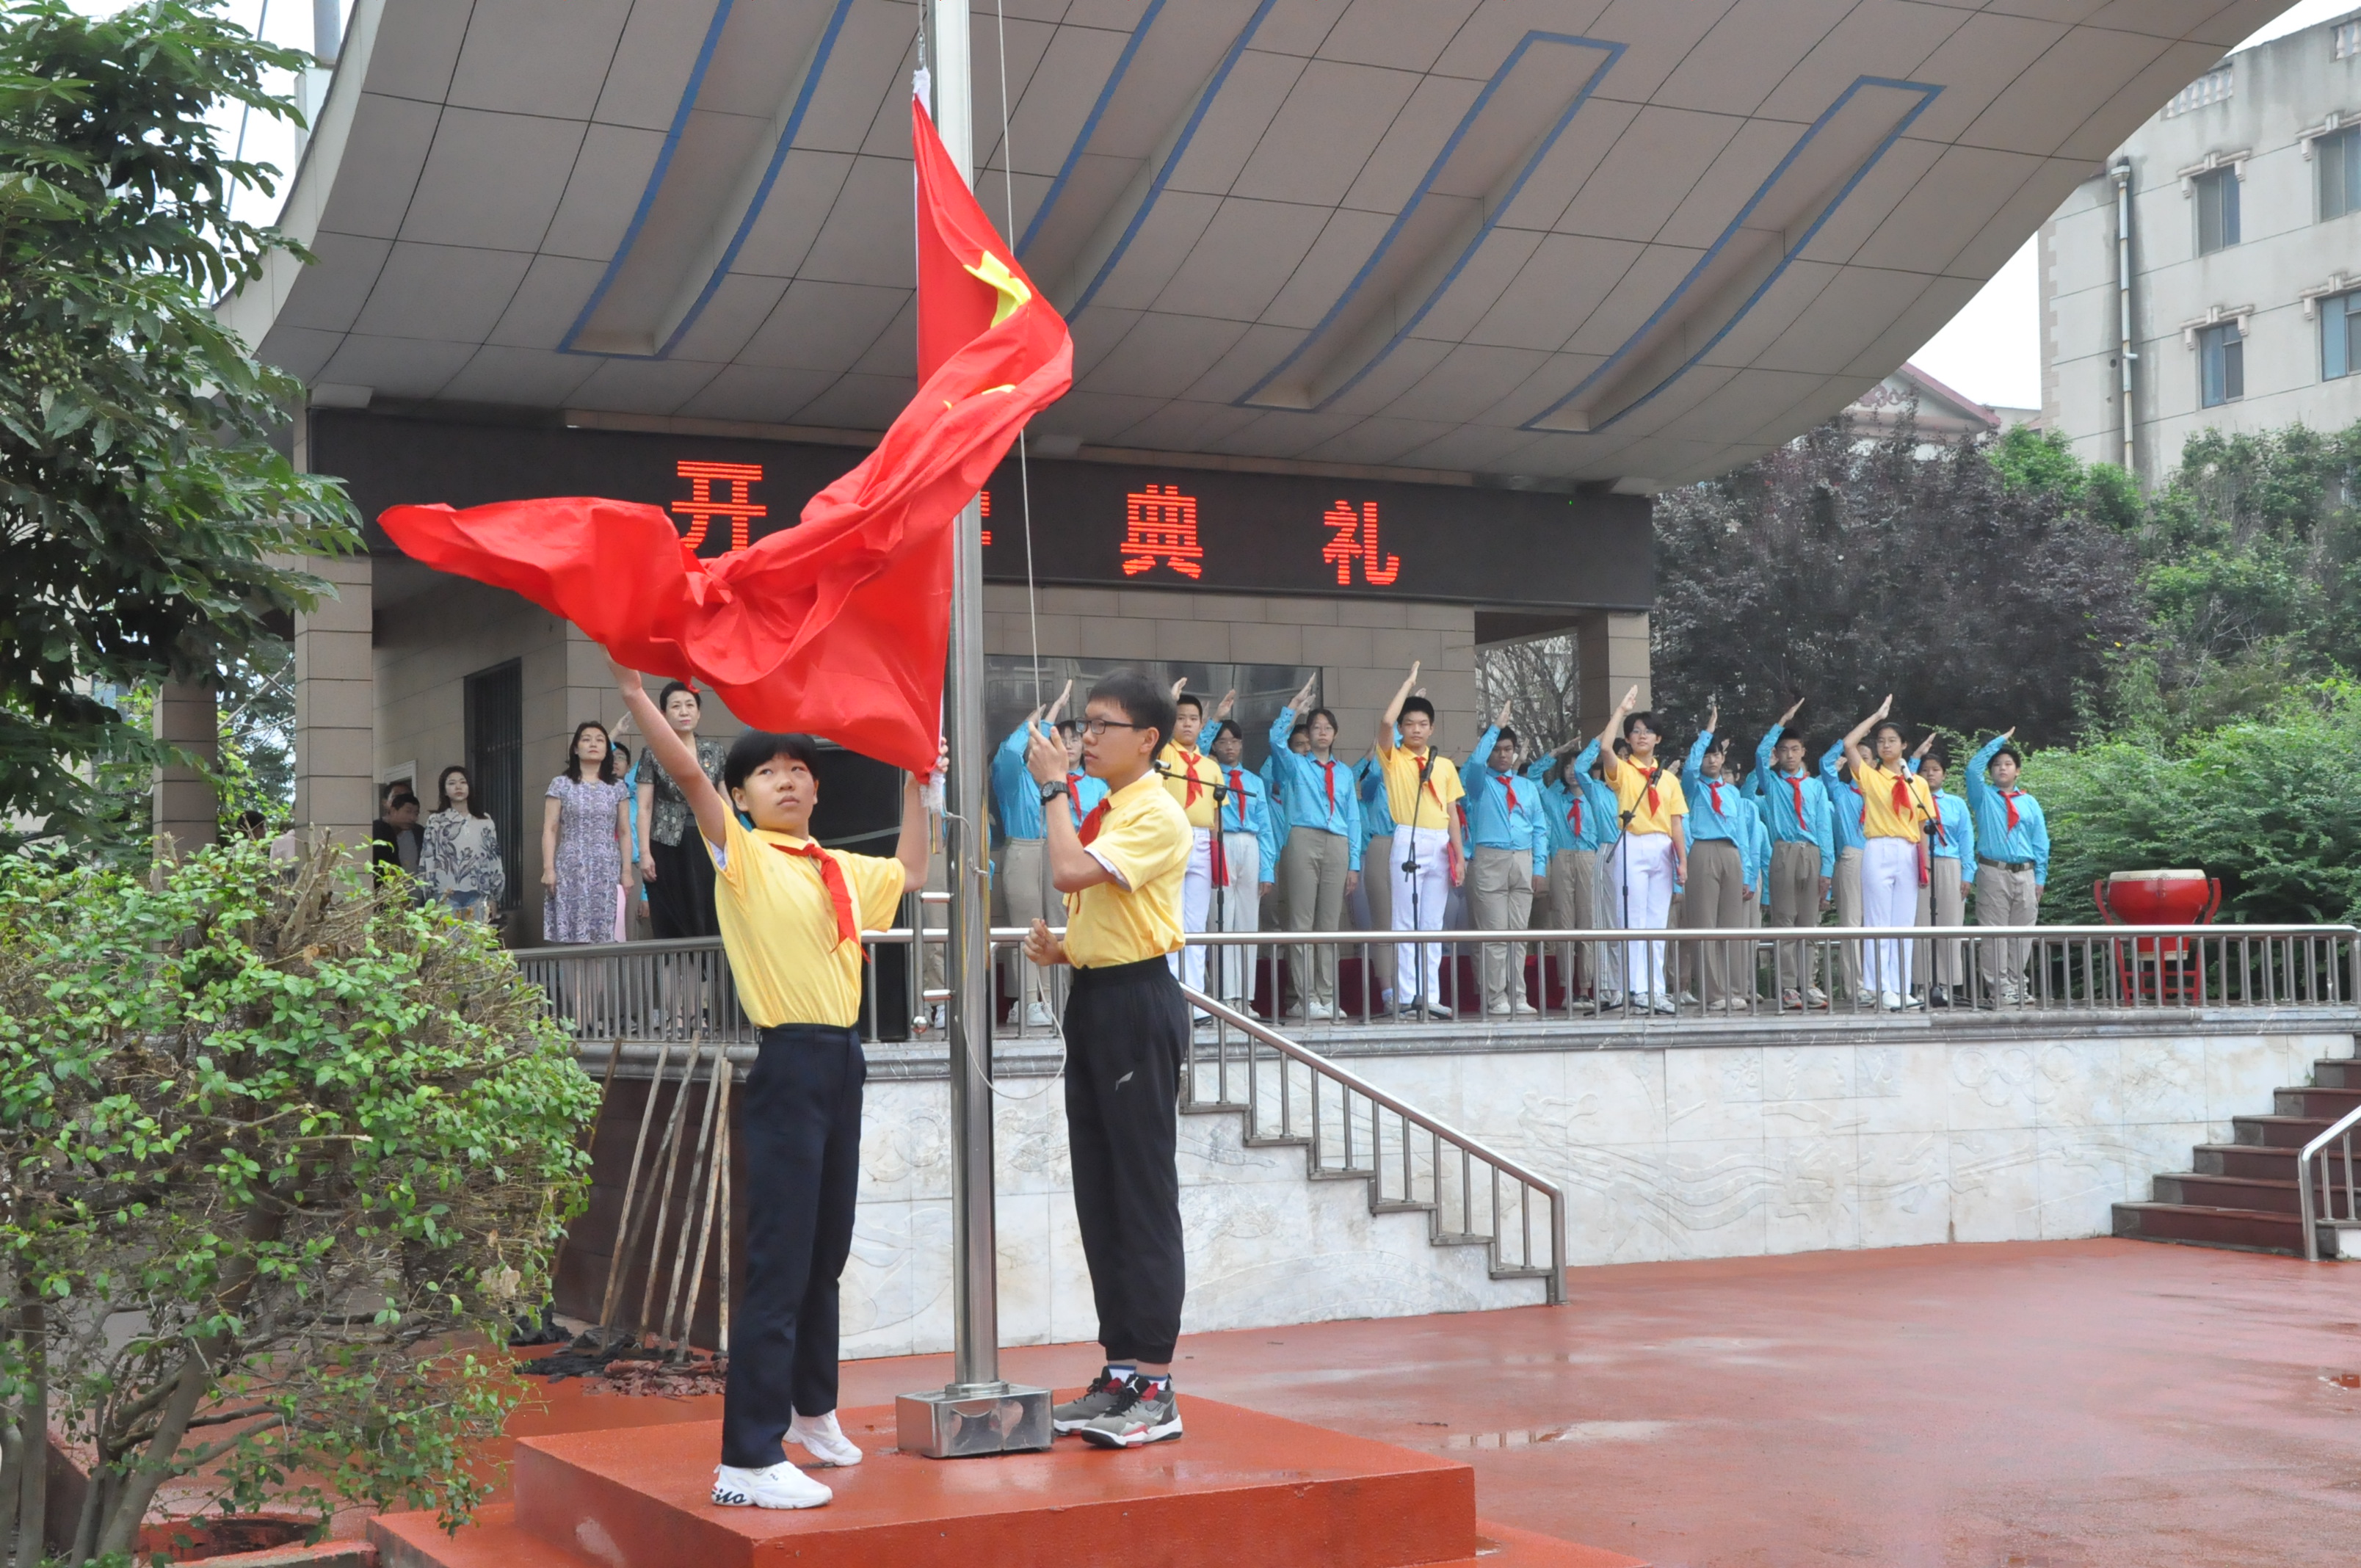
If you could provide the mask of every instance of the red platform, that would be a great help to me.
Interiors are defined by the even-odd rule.
[[[1425,1563],[1502,1568],[1641,1568],[1636,1559],[1477,1523],[1473,1470],[1456,1462],[1196,1398],[1186,1398],[1187,1437],[1143,1450],[1111,1453],[1067,1439],[1048,1453],[950,1462],[906,1456],[889,1447],[894,1413],[887,1406],[840,1412],[847,1432],[871,1450],[862,1466],[818,1473],[837,1493],[829,1507],[798,1513],[714,1508],[708,1502],[719,1423],[699,1421],[527,1438],[517,1443],[512,1508],[492,1509],[456,1538],[441,1532],[430,1514],[383,1515],[369,1527],[387,1568],[1404,1568]]]

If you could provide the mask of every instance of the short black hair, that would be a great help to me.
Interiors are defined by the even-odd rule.
[[[1413,695],[1403,700],[1398,718],[1405,718],[1414,713],[1423,714],[1432,721],[1435,717],[1435,710],[1431,700],[1423,696]]]
[[[1179,707],[1184,706],[1194,709],[1202,716],[1204,710],[1202,699],[1194,694],[1184,690],[1177,697],[1172,699],[1176,714]]]
[[[1060,718],[1054,726],[1055,732],[1062,737],[1075,733],[1080,728],[1079,720],[1072,718]]]
[[[1774,751],[1778,746],[1783,746],[1790,741],[1794,741],[1808,754],[1810,751],[1810,747],[1803,732],[1797,729],[1792,729],[1783,732],[1773,748]]]
[[[1129,724],[1154,731],[1154,751],[1159,751],[1171,740],[1178,708],[1169,688],[1137,672],[1128,669],[1112,672],[1096,682],[1086,696],[1085,702],[1105,699],[1116,706]]]
[[[1504,725],[1499,727],[1496,741],[1503,740],[1515,743],[1520,738],[1513,727]]]
[[[697,701],[700,711],[702,707],[702,694],[690,684],[676,680],[668,683],[663,687],[656,702],[657,708],[660,714],[667,707],[672,695],[686,692]]]
[[[1310,725],[1307,719],[1299,719],[1290,728],[1289,737],[1290,740],[1300,735],[1308,735]]]
[[[1987,768],[2000,758],[2004,756],[2015,762],[2021,769],[2023,765],[2022,753],[2013,745],[2004,745],[1996,751],[1992,758],[1987,761]]]
[[[400,810],[406,806],[416,806],[421,803],[415,794],[405,788],[399,790],[389,797],[387,808],[389,813]]]
[[[1906,737],[1902,728],[1897,722],[1891,719],[1882,719],[1873,724],[1869,732],[1868,739],[1874,742],[1883,731],[1892,730],[1898,742],[1907,745]]]
[[[726,758],[723,773],[725,792],[741,787],[755,770],[782,755],[800,763],[817,774],[819,751],[817,742],[807,734],[750,730],[738,737],[731,744]]]
[[[1312,722],[1324,718],[1330,724],[1333,730],[1341,730],[1341,727],[1332,710],[1324,707],[1320,707],[1312,709],[1299,721],[1298,728],[1307,729]]]
[[[1225,735],[1235,735],[1244,743],[1244,731],[1235,720],[1224,719],[1217,724],[1207,744],[1207,750],[1219,743]]]
[[[1627,739],[1636,726],[1645,725],[1654,735],[1663,736],[1667,732],[1660,717],[1654,710],[1641,710],[1627,716],[1622,722],[1620,734]]]

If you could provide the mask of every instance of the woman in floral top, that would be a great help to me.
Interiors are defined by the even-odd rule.
[[[474,799],[471,778],[464,766],[446,766],[438,779],[438,807],[423,825],[418,877],[432,894],[470,919],[496,920],[505,889],[505,873],[495,824]]]
[[[622,846],[628,830],[625,795],[604,725],[585,720],[575,730],[566,770],[553,779],[547,792],[542,839],[544,890],[544,939],[550,943],[612,943],[616,938],[619,889],[626,885]]]
[[[651,747],[639,768],[638,859],[654,938],[713,938],[720,933],[715,908],[715,870],[683,795]],[[691,686],[675,681],[664,687],[657,707],[672,729],[694,748],[700,770],[718,791],[720,787],[728,749],[719,741],[699,739],[695,732],[701,717],[701,697]]]

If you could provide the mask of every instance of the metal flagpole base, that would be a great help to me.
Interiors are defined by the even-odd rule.
[[[896,1447],[902,1453],[939,1459],[1048,1451],[1053,1439],[1050,1390],[1005,1383],[959,1386],[896,1397]]]

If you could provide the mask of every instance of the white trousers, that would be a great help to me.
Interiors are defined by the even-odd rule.
[[[1390,928],[1397,931],[1444,929],[1451,889],[1448,859],[1448,834],[1441,828],[1398,828],[1392,837],[1386,872],[1390,881]],[[1397,947],[1395,1003],[1406,1006],[1418,997],[1439,1005],[1442,947],[1436,944],[1414,944]]]
[[[1675,885],[1675,860],[1670,835],[1625,833],[1614,851],[1611,894],[1616,905],[1617,922],[1634,930],[1665,928]],[[1626,943],[1628,991],[1634,1000],[1652,994],[1668,994],[1664,981],[1665,942],[1660,940]]]
[[[1916,844],[1900,838],[1873,838],[1867,839],[1861,861],[1863,925],[1874,927],[1910,927],[1916,925],[1918,889]],[[1864,944],[1865,985],[1883,1001],[1908,997],[1911,984],[1913,942],[1888,938]]]
[[[1230,879],[1229,885],[1213,891],[1213,903],[1218,914],[1210,916],[1205,929],[1230,932],[1259,931],[1261,867],[1258,839],[1252,833],[1224,832],[1223,841]],[[1251,996],[1253,966],[1257,948],[1251,946],[1222,947],[1213,950],[1220,955],[1217,970],[1220,977],[1219,998],[1235,1003]]]
[[[1203,933],[1206,929],[1212,893],[1211,862],[1212,829],[1192,827],[1190,858],[1184,876],[1181,916],[1184,933]],[[1168,956],[1168,962],[1176,977],[1190,988],[1203,992],[1206,948],[1192,943]]]

